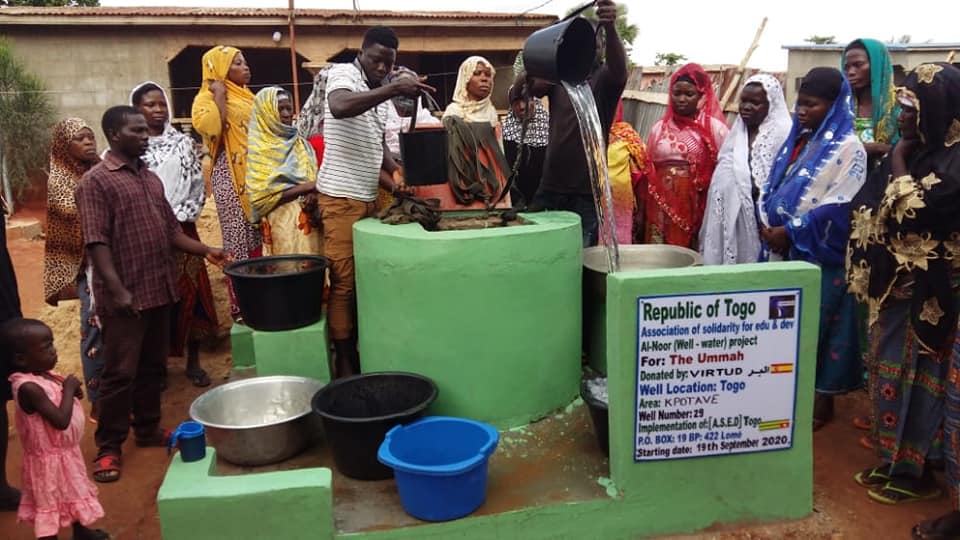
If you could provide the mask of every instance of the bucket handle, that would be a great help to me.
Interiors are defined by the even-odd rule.
[[[597,0],[592,0],[587,3],[577,8],[561,19],[555,24],[561,23],[575,17],[579,15],[584,11],[592,7],[596,4]]]
[[[405,133],[413,132],[415,129],[417,119],[421,105],[421,100],[427,100],[429,105],[430,105],[436,109],[440,108],[435,99],[430,94],[425,91],[421,91],[420,95],[417,98],[416,107],[414,113],[410,118],[410,123]]]

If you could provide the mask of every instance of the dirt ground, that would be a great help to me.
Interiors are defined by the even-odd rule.
[[[725,526],[694,535],[675,538],[707,540],[816,539],[837,540],[907,539],[912,525],[923,519],[949,511],[952,505],[946,498],[902,507],[887,507],[869,501],[864,490],[852,482],[853,473],[875,463],[872,454],[856,443],[862,433],[853,428],[851,422],[854,415],[867,412],[867,400],[863,391],[838,399],[838,418],[814,436],[814,513],[804,520],[766,525]],[[98,526],[108,530],[118,540],[152,540],[161,538],[155,498],[169,460],[164,449],[139,449],[129,440],[123,455],[123,476],[119,483],[100,485],[100,498],[107,515]],[[43,319],[54,329],[60,361],[58,371],[80,375],[78,306],[76,301],[64,302],[56,308],[47,307],[42,300],[42,274],[43,244],[41,240],[13,240],[9,246],[19,280],[20,294],[25,315]],[[219,270],[211,269],[222,329],[222,337],[202,350],[201,361],[216,386],[228,380],[231,364],[229,341],[226,337],[230,318],[223,277]],[[164,395],[163,412],[166,426],[173,426],[188,418],[188,406],[205,390],[193,387],[183,375],[183,358],[170,358],[170,386]],[[14,512],[0,513],[0,538],[14,540],[33,538],[29,526],[16,524]],[[210,244],[219,245],[219,231],[211,202],[198,225],[201,237]],[[21,456],[16,432],[11,428],[8,435],[11,449],[6,465],[9,477],[18,485]],[[94,457],[93,426],[89,423],[82,444],[84,454],[90,461]],[[28,208],[24,213],[42,217],[42,213]],[[12,403],[7,409],[12,415]]]

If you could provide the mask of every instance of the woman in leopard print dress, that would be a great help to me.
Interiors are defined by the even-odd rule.
[[[56,306],[59,300],[80,298],[81,359],[88,398],[92,404],[96,404],[99,375],[103,368],[103,361],[100,349],[101,341],[99,323],[94,315],[93,300],[89,285],[89,270],[85,263],[80,224],[74,197],[75,190],[83,174],[99,161],[93,130],[80,118],[67,118],[57,123],[53,129],[47,191],[47,223],[43,277],[44,297],[48,304]]]

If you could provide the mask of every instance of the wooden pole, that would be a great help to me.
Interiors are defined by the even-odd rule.
[[[299,87],[297,59],[295,40],[295,15],[294,6],[295,0],[289,0],[289,12],[288,16],[290,40],[290,48],[293,90],[293,102],[295,115],[298,115],[300,110]]]
[[[948,54],[946,60],[947,63],[953,63],[956,55],[956,50],[951,50]]]
[[[721,102],[721,110],[725,111],[726,107],[733,95],[739,85],[739,82],[750,58],[757,47],[758,47],[759,41],[767,23],[767,17],[764,17],[758,29],[750,46],[746,52],[730,83],[724,92]]]

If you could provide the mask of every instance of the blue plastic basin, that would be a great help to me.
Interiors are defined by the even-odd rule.
[[[412,516],[425,521],[445,521],[460,518],[473,512],[484,503],[486,492],[488,462],[498,443],[499,435],[496,429],[484,423],[462,418],[436,416],[424,418],[410,424],[395,427],[388,432],[378,451],[378,460],[394,470],[396,482],[404,510]]]

